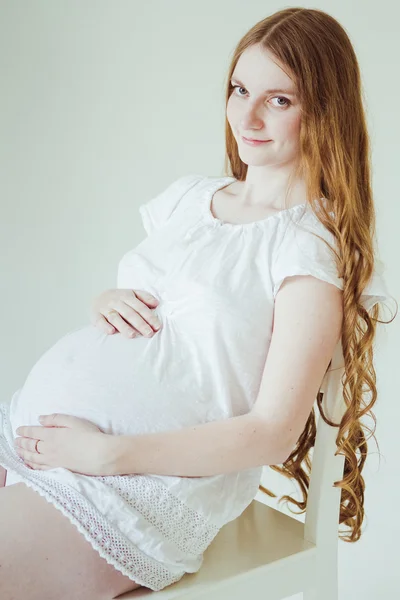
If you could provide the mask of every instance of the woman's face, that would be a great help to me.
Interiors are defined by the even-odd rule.
[[[296,161],[298,156],[301,111],[299,100],[296,96],[294,82],[276,63],[273,55],[259,45],[253,45],[245,50],[238,60],[230,82],[236,86],[232,92],[227,104],[227,118],[238,146],[238,150],[241,160],[248,166],[281,165]],[[252,146],[243,141],[242,136],[253,139],[270,141]]]

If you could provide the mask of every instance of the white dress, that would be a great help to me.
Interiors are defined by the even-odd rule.
[[[139,208],[147,236],[138,246],[124,255],[119,263],[117,288],[145,289],[161,301],[156,310],[163,327],[151,338],[140,336],[127,340],[119,334],[107,335],[90,325],[68,333],[42,355],[29,374],[22,388],[16,391],[10,403],[0,404],[0,464],[8,470],[7,484],[21,480],[60,510],[77,528],[106,561],[133,580],[156,591],[180,579],[187,572],[194,573],[201,567],[204,551],[224,524],[240,515],[256,495],[263,467],[199,478],[154,475],[86,476],[61,468],[38,472],[27,468],[12,447],[18,426],[39,425],[38,415],[59,412],[89,419],[106,433],[135,434],[176,429],[248,413],[256,399],[271,337],[274,298],[285,276],[308,273],[342,288],[332,257],[323,242],[309,232],[294,229],[300,219],[332,242],[327,231],[305,205],[297,205],[260,221],[244,224],[222,222],[210,213],[210,200],[215,191],[234,181],[234,177],[210,177],[194,174],[181,177]],[[377,271],[363,297],[366,308],[389,297],[383,278]]]

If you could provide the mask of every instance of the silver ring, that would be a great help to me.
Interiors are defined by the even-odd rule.
[[[106,317],[108,318],[112,313],[116,313],[117,315],[119,314],[117,310],[113,309],[114,310],[111,310],[106,313]]]

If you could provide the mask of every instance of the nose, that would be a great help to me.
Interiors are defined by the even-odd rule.
[[[243,110],[242,116],[240,120],[241,131],[249,131],[253,129],[257,130],[261,129],[264,125],[263,119],[261,115],[262,109],[259,105],[255,104],[248,103],[246,107]]]

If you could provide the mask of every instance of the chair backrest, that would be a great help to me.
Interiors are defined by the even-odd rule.
[[[343,478],[345,456],[341,455],[335,456],[338,428],[327,424],[323,419],[319,417],[313,454],[303,538],[321,548],[330,549],[334,552],[337,547],[341,489],[333,486],[334,482]],[[342,378],[344,373],[344,361],[341,340],[337,345],[329,368],[325,375],[320,390],[324,392],[322,401],[324,413],[329,420],[336,424],[340,423],[346,407],[343,396]]]

